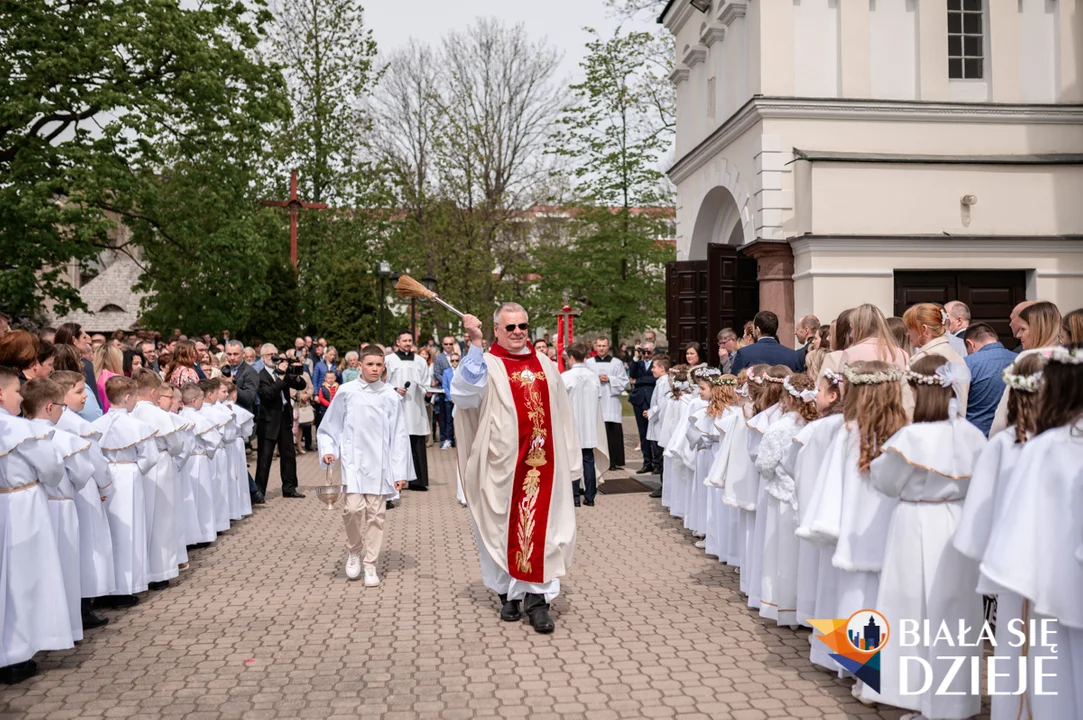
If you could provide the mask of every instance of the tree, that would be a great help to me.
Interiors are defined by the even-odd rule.
[[[291,347],[294,339],[301,331],[300,294],[297,283],[296,273],[289,263],[288,258],[280,256],[272,259],[267,268],[265,279],[260,286],[260,294],[256,299],[247,325],[242,334],[246,337],[260,338],[265,342],[271,342],[283,349]]]
[[[166,188],[161,176],[171,157],[205,155],[215,146],[232,146],[219,155],[228,159],[238,139],[259,137],[264,125],[284,115],[280,74],[253,54],[269,15],[259,0],[244,5],[227,0],[204,0],[195,8],[151,0],[128,0],[124,2],[28,0],[0,5],[0,128],[0,292],[13,312],[33,312],[46,300],[56,301],[59,312],[82,303],[58,270],[73,261],[84,268],[107,246],[115,224],[107,212],[143,227],[130,241],[137,246],[151,232],[166,235],[159,219],[149,209],[156,194]]]
[[[570,238],[558,238],[542,244],[536,251],[540,280],[538,292],[543,301],[554,307],[566,297],[584,311],[578,326],[585,330],[608,330],[615,346],[625,332],[659,323],[664,312],[664,267],[673,250],[659,240],[670,235],[672,191],[658,167],[659,156],[670,143],[672,121],[656,88],[663,81],[649,61],[657,41],[650,33],[618,31],[606,41],[593,32],[584,61],[585,81],[570,87],[575,99],[565,110],[549,150],[574,162],[575,192],[579,200]]]

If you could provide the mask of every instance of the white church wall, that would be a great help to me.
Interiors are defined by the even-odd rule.
[[[877,99],[915,100],[917,96],[917,28],[918,12],[915,0],[871,0],[867,5],[870,96]],[[849,62],[859,62],[859,58],[844,58]],[[863,2],[853,4],[860,7],[867,7]],[[862,97],[848,94],[847,97]]]
[[[799,97],[839,97],[839,0],[792,0],[793,65],[793,93]]]

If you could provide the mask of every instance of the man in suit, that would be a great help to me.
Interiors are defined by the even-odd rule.
[[[971,321],[971,311],[967,305],[959,301],[950,301],[944,305],[944,309],[948,316],[947,326],[949,345],[964,357],[968,355],[968,348],[965,342],[966,335]]]
[[[800,371],[804,370],[806,357],[811,341],[818,333],[821,325],[819,319],[813,315],[806,315],[799,320],[795,329],[795,334],[800,346],[797,351],[800,361]]]
[[[718,346],[719,368],[723,374],[730,374],[732,371],[733,360],[737,349],[737,339],[734,329],[726,327],[722,329],[716,336]]]
[[[280,455],[280,472],[284,497],[301,498],[305,496],[297,490],[296,458],[293,431],[293,410],[289,395],[289,389],[302,390],[306,387],[301,373],[288,373],[289,364],[284,360],[276,364],[273,359],[278,353],[274,345],[266,344],[260,349],[265,368],[259,374],[258,396],[260,400],[260,411],[257,423],[258,442],[256,484],[260,493],[265,496],[276,444]]]
[[[644,342],[636,347],[634,358],[629,362],[628,376],[634,386],[630,394],[630,403],[633,407],[643,455],[643,465],[636,474],[646,474],[655,473],[661,470],[662,459],[654,457],[654,444],[648,441],[646,436],[648,423],[645,413],[649,408],[656,381],[651,370],[655,345],[651,342]]]
[[[730,371],[735,375],[743,369],[759,364],[776,365],[785,365],[796,372],[801,363],[797,352],[780,344],[777,339],[778,318],[775,313],[768,311],[758,312],[753,321],[756,342],[737,351]]]

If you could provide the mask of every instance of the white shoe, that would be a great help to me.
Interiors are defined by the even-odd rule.
[[[378,586],[380,583],[380,579],[377,574],[375,566],[364,566],[364,585],[368,587]]]
[[[349,580],[356,580],[361,577],[362,569],[361,557],[352,553],[348,553],[348,557],[346,563],[346,574]]]
[[[705,549],[706,545],[706,541],[705,540],[701,540],[695,543],[695,547],[699,549]]]

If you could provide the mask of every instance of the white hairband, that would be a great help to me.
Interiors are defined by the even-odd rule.
[[[783,382],[784,389],[793,397],[807,403],[810,403],[815,401],[817,393],[813,390],[809,389],[798,391],[790,382],[790,376],[787,376]]]

